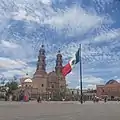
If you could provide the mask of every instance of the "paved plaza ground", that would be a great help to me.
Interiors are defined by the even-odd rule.
[[[0,104],[0,120],[120,120],[120,103],[116,102],[109,102],[105,103],[101,102],[100,103],[86,102],[85,104],[81,105],[80,103],[76,102],[65,102],[67,103],[57,102],[42,103],[32,102],[25,103],[23,102],[7,102],[1,101]]]

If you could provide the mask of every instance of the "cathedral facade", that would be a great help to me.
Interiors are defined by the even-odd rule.
[[[29,95],[33,96],[40,95],[49,97],[53,97],[55,94],[64,93],[66,89],[66,82],[65,78],[62,74],[62,68],[63,68],[62,64],[63,60],[62,62],[62,56],[59,50],[58,53],[56,56],[56,65],[54,70],[49,73],[46,72],[46,57],[45,52],[44,45],[42,45],[39,51],[38,59],[37,64],[36,70],[34,74],[33,73],[33,78],[26,77],[21,79],[21,88],[25,90],[23,91],[27,91],[26,94],[28,91]]]

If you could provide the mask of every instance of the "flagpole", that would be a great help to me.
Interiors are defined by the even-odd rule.
[[[80,71],[80,75],[79,86],[81,92],[80,99],[81,104],[83,104],[83,96],[82,83],[82,60],[81,56],[82,58],[81,54],[82,56],[81,51],[82,45],[80,43],[79,48],[79,55],[80,63],[79,61],[80,64],[79,65],[80,69],[79,67]]]

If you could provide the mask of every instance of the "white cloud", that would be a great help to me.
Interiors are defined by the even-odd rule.
[[[88,69],[86,67],[83,73],[83,77],[82,75],[83,79],[82,77],[83,85],[84,90],[86,88],[93,88],[91,87],[95,88],[96,85],[100,84],[104,84],[104,80],[105,79],[101,78],[102,76],[101,74],[101,77],[95,77],[97,76],[93,74],[90,74],[88,75],[84,72]],[[75,87],[78,86],[79,89],[79,82],[80,78],[79,73],[79,65],[77,65],[75,69],[72,70],[72,73],[74,74],[68,74],[66,78],[66,80],[70,81],[71,83],[68,85],[73,86]]]
[[[114,76],[114,79],[117,79],[118,77],[119,76]]]
[[[78,49],[79,45],[79,42],[74,43],[76,42],[70,42],[70,43],[66,45],[67,44],[63,44],[61,47],[61,52],[63,56],[64,59],[70,57],[72,58],[75,54]]]
[[[24,20],[29,21],[38,22],[39,23],[40,22],[38,18],[36,17],[31,16],[33,15],[28,15],[26,11],[24,10],[20,10],[17,12],[12,12],[12,19],[17,20]]]
[[[102,31],[102,33],[101,33],[93,39],[95,40],[93,41],[99,42],[103,41],[107,41],[110,42],[108,41],[113,40],[119,38],[120,36],[120,29],[112,29],[114,30]],[[118,39],[118,40],[119,40],[120,39]]]
[[[96,5],[101,5],[99,6],[104,7],[104,5],[109,4],[115,1],[113,0],[92,0],[96,3],[99,3]]]
[[[84,84],[84,88],[91,89],[96,89],[96,85],[99,85],[104,84],[104,80],[102,78],[93,76],[91,75],[87,75],[89,76],[84,76],[83,80]]]
[[[88,65],[92,63],[94,63],[94,65],[95,65],[101,62],[105,62],[107,63],[111,62],[116,63],[114,62],[112,61],[118,61],[118,57],[114,55],[114,57],[112,54],[109,48],[106,46],[102,48],[98,47],[100,46],[94,47],[92,45],[86,44],[82,44],[82,63],[86,65]],[[62,50],[61,52],[63,56],[64,59],[68,59],[68,61],[74,56],[77,51],[79,47],[79,42],[71,42],[70,44],[64,45],[62,46]],[[92,68],[94,67],[93,65]]]
[[[17,8],[16,12],[13,8],[13,11],[6,14],[10,14],[10,18],[11,17],[16,20],[22,20],[33,21],[42,24],[47,24],[51,26],[53,30],[53,28],[57,30],[57,32],[65,32],[67,36],[79,35],[83,35],[88,32],[97,28],[99,28],[103,25],[106,24],[110,24],[108,23],[112,20],[108,17],[110,16],[106,17],[105,15],[101,16],[97,15],[97,14],[94,9],[94,12],[91,12],[89,9],[83,8],[80,6],[75,5],[69,8],[67,8],[64,10],[57,9],[57,13],[50,5],[47,5],[53,1],[49,0],[38,0],[35,2],[32,0],[27,0],[23,2],[17,1],[14,4]],[[44,3],[45,4],[40,4],[40,2]],[[107,28],[103,27],[106,29],[109,29]],[[8,16],[7,20],[9,18]]]
[[[10,78],[14,76],[15,75],[24,76],[22,77],[26,76],[26,73],[28,73],[28,76],[31,77],[32,77],[35,71],[35,67],[25,67],[23,68],[19,69],[21,70],[13,69],[9,69],[4,72],[2,72],[2,76],[3,75],[8,78]]]
[[[93,85],[100,84],[101,84],[105,81],[101,78],[90,75],[85,75],[83,78],[83,82],[89,84],[95,84]]]
[[[69,85],[71,82],[67,80],[66,83],[67,84]]]
[[[104,17],[97,16],[97,14],[88,12],[84,9],[82,7],[78,7],[74,6],[70,8],[68,8],[64,11],[57,12],[57,15],[56,15],[49,19],[44,22],[47,23],[51,25],[52,27],[57,29],[58,30],[64,30],[68,31],[69,36],[71,33],[72,35],[79,34],[79,35],[82,34],[89,32],[88,31],[96,28],[99,27],[104,24],[108,24],[108,20],[103,16]],[[107,19],[109,19],[108,17]]]
[[[16,48],[21,47],[17,44],[9,41],[1,40],[1,43],[0,45],[1,47],[12,48],[10,49],[14,48],[12,49]]]
[[[41,2],[45,3],[43,4],[51,5],[52,1],[53,0],[41,0]]]
[[[84,72],[91,73],[89,72],[94,73],[101,73],[101,71],[103,75],[103,73],[107,74],[112,71],[113,71],[113,73],[119,72],[119,67],[114,67],[110,66],[112,67],[107,67],[103,66],[102,68],[87,68],[89,67],[84,68]],[[116,78],[118,76],[113,76],[113,78]]]
[[[85,90],[90,89],[94,89],[95,90],[96,89],[96,85],[94,84],[87,84],[82,86],[84,87],[81,89]],[[77,85],[76,89],[80,89],[79,85],[78,87]]]
[[[120,52],[118,51],[116,51],[116,55],[113,51],[113,49],[116,49],[116,46],[119,47],[119,43],[118,45],[117,41],[115,46],[115,41],[114,44],[108,45],[110,46],[104,45],[101,46],[97,45],[94,46],[94,43],[88,44],[84,44],[83,42],[82,47],[82,62],[84,65],[85,66],[90,65],[90,64],[94,66],[91,66],[92,68],[99,64],[100,63],[106,64],[110,66],[113,65],[114,65],[115,68],[117,64],[118,66],[120,62],[118,61],[120,61],[119,57],[120,59],[119,55],[120,57]],[[63,44],[61,50],[63,51],[61,51],[63,55],[64,60],[65,59],[69,58],[68,60],[69,62],[70,58],[72,58],[78,49],[79,47],[79,41],[75,42],[71,42],[68,44]]]
[[[2,73],[2,75],[3,73],[6,78],[11,78],[15,75],[18,75],[25,76],[26,73],[21,70],[9,70],[7,71]]]
[[[96,89],[96,85],[94,84],[88,84],[84,87],[87,89]]]
[[[14,11],[10,13],[13,19],[18,20],[22,20],[33,21],[42,24],[48,24],[53,28],[57,30],[57,32],[66,32],[68,36],[72,36],[77,34],[78,35],[82,35],[90,31],[100,27],[105,24],[111,24],[109,23],[113,21],[109,18],[109,16],[107,17],[103,15],[104,16],[98,16],[96,12],[92,12],[83,8],[80,6],[75,5],[69,8],[67,8],[64,10],[57,9],[57,13],[50,5],[47,4],[51,4],[51,1],[49,0],[41,0],[42,3],[44,3],[44,4],[40,4],[39,1],[34,2],[34,4],[33,5],[33,1],[27,1],[20,4],[18,4],[19,2],[15,4],[17,6],[18,10],[19,11]]]
[[[95,90],[96,89],[96,85],[90,84],[86,84],[88,85],[84,85],[82,89],[85,90],[91,89]],[[80,87],[78,86],[76,86],[76,89],[80,89]]]
[[[90,88],[84,87],[81,89],[86,90]],[[76,86],[75,89],[80,89],[80,86]]]
[[[11,40],[0,40],[0,45],[1,49],[0,50],[1,56],[5,57],[3,56],[5,56],[9,57],[13,59],[19,59],[23,61],[34,58],[36,51],[38,54],[38,51],[34,50],[38,47],[35,46],[36,48],[33,47],[33,43],[31,42],[27,42],[29,41],[28,39],[24,39],[19,41],[19,39],[13,40],[9,39]]]
[[[1,13],[0,14],[0,18],[2,25],[6,22],[9,23],[9,19],[19,20],[23,20],[29,22],[33,22],[42,23],[43,20],[46,19],[46,15],[51,16],[52,13],[54,12],[51,6],[52,0],[35,0],[37,1],[32,0],[28,0],[22,1],[23,0],[18,1],[20,0],[13,0],[15,1],[8,0],[10,1],[5,1],[3,5],[5,7],[0,6]],[[3,10],[6,9],[5,11]]]
[[[27,64],[24,62],[20,60],[13,60],[9,58],[0,57],[0,68],[5,69],[9,69],[22,68],[26,66]]]

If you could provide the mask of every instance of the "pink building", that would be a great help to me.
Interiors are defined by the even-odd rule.
[[[118,81],[114,80],[110,80],[104,85],[96,85],[97,94],[96,95],[101,98],[105,97],[106,95],[109,99],[113,99],[117,97],[120,97],[120,83]]]

